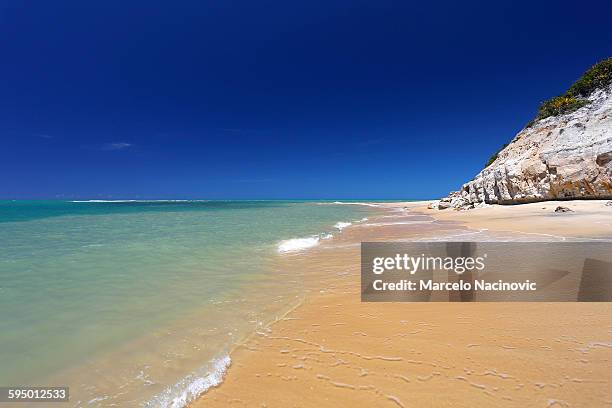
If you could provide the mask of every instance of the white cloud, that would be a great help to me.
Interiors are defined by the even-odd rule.
[[[104,145],[103,145],[102,149],[105,150],[123,150],[129,148],[133,146],[133,144],[124,142],[115,142],[113,143],[108,143]]]

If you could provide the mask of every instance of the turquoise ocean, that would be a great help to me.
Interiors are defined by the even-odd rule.
[[[374,209],[358,203],[266,201],[127,201],[0,201],[0,385],[69,385],[71,396],[69,406],[125,406],[180,407],[222,380],[225,371],[231,362],[229,352],[235,344],[293,306],[301,297],[301,277],[275,267],[276,260],[302,252],[339,233],[347,223],[362,222]]]

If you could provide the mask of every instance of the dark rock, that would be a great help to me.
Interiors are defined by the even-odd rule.
[[[605,153],[599,154],[596,158],[596,164],[600,166],[604,166],[611,162],[612,160],[612,152],[607,152]]]
[[[559,213],[574,212],[570,208],[561,206],[559,206],[555,209],[555,213]]]

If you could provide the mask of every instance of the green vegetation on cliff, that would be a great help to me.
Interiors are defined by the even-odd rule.
[[[572,112],[588,104],[587,98],[593,91],[603,88],[612,84],[612,56],[596,64],[586,71],[564,94],[545,101],[541,104],[535,121],[549,117]],[[532,121],[528,126],[534,123]]]
[[[536,122],[545,118],[573,112],[589,103],[588,98],[595,90],[604,88],[612,84],[612,56],[590,67],[577,81],[575,81],[564,94],[552,98],[541,103],[537,116],[525,126],[530,127]],[[499,153],[509,144],[505,144],[501,148],[490,157],[485,166],[485,168],[492,164],[497,158]]]

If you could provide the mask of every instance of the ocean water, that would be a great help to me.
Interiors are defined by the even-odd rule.
[[[220,382],[230,362],[229,351],[246,336],[259,329],[297,303],[301,296],[301,277],[277,266],[278,260],[306,250],[368,216],[374,209],[366,205],[343,205],[331,202],[233,201],[125,201],[103,202],[27,201],[0,201],[0,385],[69,385],[71,396],[70,406],[125,406],[180,407],[200,393]]]

